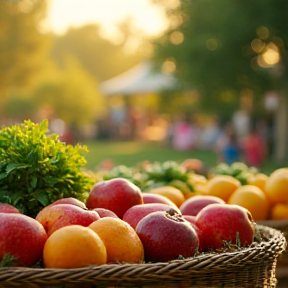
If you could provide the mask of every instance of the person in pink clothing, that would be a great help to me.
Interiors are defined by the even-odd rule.
[[[193,128],[189,120],[189,117],[185,115],[180,114],[178,117],[177,121],[173,124],[172,139],[172,147],[177,150],[182,151],[187,151],[192,149],[193,147]]]
[[[259,167],[263,164],[266,158],[266,152],[267,152],[265,139],[263,139],[255,127],[251,129],[250,133],[245,140],[244,139],[243,146],[244,158],[248,165],[252,166]]]

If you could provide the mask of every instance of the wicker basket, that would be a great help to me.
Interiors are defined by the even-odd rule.
[[[287,241],[288,239],[288,219],[284,219],[286,220],[271,220],[259,221],[258,224],[274,228],[275,229],[279,230],[283,233],[286,238]],[[279,259],[278,263],[277,267],[278,265],[277,273],[278,277],[287,279],[288,282],[288,251],[287,247],[285,251],[284,251]]]
[[[207,253],[189,259],[179,260],[163,263],[127,264],[117,264],[94,266],[85,268],[71,269],[19,268],[0,268],[0,287],[66,287],[146,287],[238,287],[276,287],[276,280],[275,275],[278,258],[286,248],[286,239],[281,231],[261,225],[256,225],[263,239],[258,243],[253,243],[249,248],[238,250],[233,252]]]
[[[266,226],[274,228],[283,232],[286,237],[288,236],[288,219],[284,219],[286,220],[272,220],[258,221],[257,223],[260,225]]]

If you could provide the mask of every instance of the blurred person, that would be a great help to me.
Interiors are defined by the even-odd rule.
[[[126,136],[128,136],[123,134],[123,127],[125,127],[125,129],[124,131],[128,131],[126,117],[127,119],[127,112],[125,107],[120,105],[113,105],[111,108],[110,112],[111,122],[111,135],[112,137],[117,139],[122,138]]]
[[[237,139],[236,135],[233,133],[229,135],[228,136],[227,142],[226,144],[223,148],[222,155],[223,153],[223,161],[229,165],[233,164],[232,163],[240,161],[241,150],[239,145]]]
[[[201,147],[205,149],[212,149],[221,133],[221,130],[217,119],[211,119],[208,124],[204,127],[202,132],[201,135]]]
[[[66,143],[67,144],[74,144],[73,141],[72,137],[71,132],[66,124],[62,119],[58,118],[53,118],[50,122],[50,129],[52,133],[54,133],[58,134],[59,138],[59,140]]]
[[[192,149],[193,145],[193,128],[189,120],[189,118],[185,115],[181,114],[178,118],[173,124],[172,129],[172,147],[177,150],[183,150],[183,151]]]
[[[240,111],[237,111],[233,114],[232,121],[238,140],[238,141],[242,141],[249,133],[250,123],[250,117],[247,111],[243,110],[238,110]]]
[[[230,165],[234,162],[236,162],[240,160],[241,156],[241,147],[238,141],[237,135],[234,127],[233,123],[227,123],[224,127],[222,131],[215,144],[215,148],[214,148],[219,157],[219,162],[224,162]]]
[[[267,146],[266,142],[262,136],[260,134],[256,126],[253,125],[248,136],[244,139],[243,144],[244,159],[247,163],[248,165],[258,167],[262,166],[262,165],[266,159],[267,153]]]

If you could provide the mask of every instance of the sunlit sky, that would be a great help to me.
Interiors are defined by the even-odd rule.
[[[165,20],[163,11],[157,6],[153,5],[151,0],[48,0],[49,3],[46,24],[47,29],[62,35],[70,27],[78,27],[90,23],[96,23],[101,24],[106,33],[111,34],[115,33],[117,25],[128,17],[132,19],[135,27],[142,30],[145,34],[152,35],[157,35],[162,31],[167,23]]]

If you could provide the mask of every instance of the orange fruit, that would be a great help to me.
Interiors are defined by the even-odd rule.
[[[254,175],[249,176],[247,180],[248,183],[247,184],[256,186],[260,188],[263,192],[265,192],[265,188],[266,182],[269,177],[266,174],[262,173],[258,173]]]
[[[230,197],[235,190],[241,186],[241,182],[235,178],[229,175],[216,175],[214,176],[208,180],[207,185],[207,195],[217,196],[218,197],[222,199],[226,202],[227,202]]]
[[[272,172],[266,182],[265,189],[265,191],[269,198],[272,203],[288,203],[288,188],[287,190],[288,184],[288,168],[279,168]]]
[[[148,191],[149,192],[161,195],[166,197],[172,201],[177,207],[180,207],[185,200],[184,194],[181,191],[181,190],[175,187],[171,186],[159,186],[161,187],[154,188]]]
[[[142,243],[136,232],[129,224],[124,221],[120,219],[110,217],[106,217],[98,220],[90,224],[88,227],[92,230],[97,233],[104,243],[107,251],[107,263],[120,263],[124,262],[129,263],[141,263],[144,259],[144,248]]]
[[[107,254],[105,245],[99,236],[92,230],[86,227],[78,225],[69,225],[71,226],[66,226],[55,231],[46,241],[43,252],[43,260],[45,268],[78,268],[93,265],[99,265],[107,263]]]
[[[273,205],[271,209],[271,217],[269,217],[273,220],[281,220],[288,219],[288,204],[278,203],[274,205]]]
[[[228,204],[233,204],[241,206],[249,210],[252,215],[254,221],[266,220],[268,217],[270,208],[270,204],[267,197],[263,191],[258,187],[253,185],[243,185],[234,191],[234,192],[230,197],[228,201]]]
[[[207,186],[206,184],[198,183],[196,184],[194,184],[194,191],[192,192],[184,193],[184,196],[185,200],[186,200],[197,195],[207,195]]]

